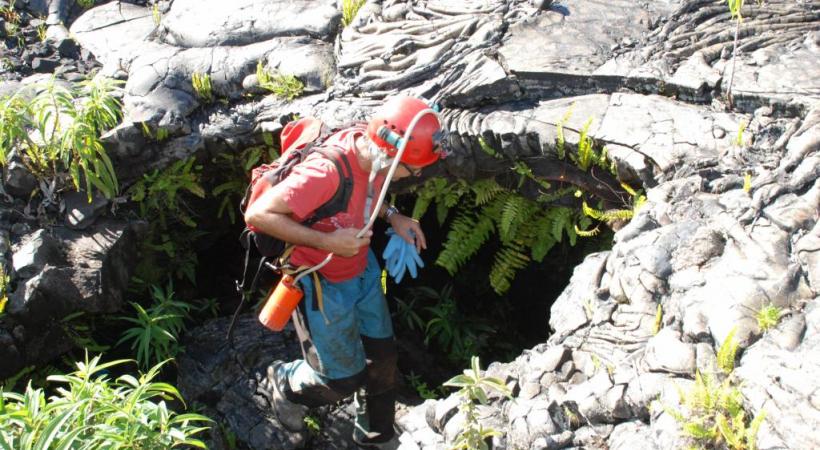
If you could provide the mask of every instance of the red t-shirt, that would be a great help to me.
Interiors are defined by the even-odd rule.
[[[303,162],[294,167],[291,173],[283,180],[271,189],[276,189],[293,212],[292,217],[300,222],[311,216],[314,211],[326,203],[336,192],[341,178],[334,163],[318,153],[313,153]],[[376,176],[371,211],[367,211],[367,220],[364,211],[367,197],[369,173],[360,167],[355,150],[355,139],[365,133],[364,128],[352,127],[338,132],[328,138],[322,146],[334,148],[344,153],[351,167],[353,180],[353,190],[346,210],[331,217],[320,220],[311,226],[314,230],[329,232],[343,228],[351,228],[362,229],[366,223],[378,198],[384,179],[382,175]],[[367,262],[367,246],[364,246],[357,254],[351,257],[334,256],[331,261],[318,272],[331,282],[345,281],[359,274],[365,269]],[[297,246],[291,255],[290,262],[293,266],[315,265],[323,261],[329,253],[312,247]],[[339,161],[343,168],[344,163]]]

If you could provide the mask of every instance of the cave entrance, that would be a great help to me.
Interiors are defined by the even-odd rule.
[[[488,277],[494,256],[500,245],[498,237],[491,237],[472,258],[468,260],[454,276],[435,262],[449,233],[452,217],[440,225],[432,207],[420,220],[429,246],[421,255],[425,265],[414,280],[407,274],[399,285],[387,276],[387,296],[401,353],[400,366],[402,373],[426,382],[428,386],[437,386],[468,365],[470,355],[479,356],[484,366],[492,361],[510,361],[526,349],[546,341],[549,335],[550,307],[567,285],[575,267],[590,253],[607,249],[611,246],[612,232],[603,232],[594,237],[578,238],[574,247],[566,239],[553,246],[541,262],[531,262],[517,272],[508,291],[500,295],[491,287]],[[233,282],[241,276],[244,252],[237,240],[243,226],[239,223],[210,234],[212,240],[199,252],[198,297],[217,297],[222,316],[232,313],[239,301]],[[376,221],[372,246],[382,264],[381,254],[387,244],[386,225],[383,221]],[[402,194],[396,201],[401,211],[412,211],[416,196]]]

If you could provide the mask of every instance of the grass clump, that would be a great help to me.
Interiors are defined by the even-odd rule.
[[[471,359],[471,364],[469,369],[445,382],[444,386],[459,388],[458,395],[463,398],[459,409],[465,416],[464,427],[456,437],[451,449],[456,450],[487,450],[491,447],[486,443],[489,438],[500,435],[499,431],[489,428],[485,428],[479,422],[479,418],[475,403],[485,405],[489,403],[488,392],[495,391],[507,396],[511,395],[510,389],[498,378],[482,376],[478,357],[474,356]]]
[[[342,24],[344,28],[351,24],[356,15],[361,8],[366,2],[366,0],[342,0]]]
[[[757,323],[762,333],[776,326],[782,314],[782,309],[772,304],[770,304],[762,307],[756,314]]]
[[[205,448],[205,444],[194,436],[208,428],[200,425],[211,420],[199,414],[179,414],[168,408],[166,401],[183,401],[177,389],[166,383],[154,381],[161,369],[162,364],[155,366],[140,376],[124,375],[112,380],[107,373],[109,368],[128,362],[123,359],[100,364],[100,356],[90,359],[86,355],[85,361],[76,363],[76,371],[66,375],[53,375],[48,377],[49,381],[60,384],[54,395],[47,399],[43,389],[33,389],[30,383],[24,394],[0,391],[0,448],[20,450],[49,449],[163,449],[182,446]]]
[[[197,97],[205,103],[209,103],[213,101],[213,94],[210,74],[202,74],[198,72],[194,72],[192,75],[192,86]]]
[[[279,98],[290,101],[302,94],[304,90],[304,85],[299,79],[292,75],[277,73],[272,74],[265,69],[261,61],[257,65],[256,74],[260,87],[271,92],[274,95]]]

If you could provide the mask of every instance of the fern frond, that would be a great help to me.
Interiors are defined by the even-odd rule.
[[[550,215],[548,211],[542,214],[533,222],[533,226],[528,228],[531,232],[531,236],[527,236],[531,245],[531,256],[534,261],[541,262],[550,249],[555,245],[556,241],[551,232],[552,229],[553,219]]]
[[[453,276],[463,264],[478,251],[494,230],[494,224],[491,218],[485,215],[477,218],[474,214],[461,212],[453,221],[442,250],[437,259],[436,264],[446,269]]]
[[[504,205],[498,223],[499,234],[502,242],[507,242],[515,238],[519,227],[530,219],[537,209],[533,202],[519,195],[509,195]]]
[[[525,267],[529,263],[530,259],[525,252],[522,243],[514,241],[506,244],[496,253],[494,262],[491,269],[489,277],[491,286],[500,296],[509,289],[517,271]]]
[[[735,341],[734,337],[738,327],[734,327],[729,333],[719,349],[717,353],[717,359],[718,367],[723,371],[728,374],[734,370],[737,351],[739,346],[739,342]]]
[[[611,210],[603,211],[591,207],[584,201],[582,204],[582,210],[584,214],[594,219],[607,222],[610,222],[614,220],[624,220],[631,219],[634,215],[634,210]]]
[[[593,237],[599,234],[600,232],[600,225],[599,225],[592,229],[588,230],[584,230],[580,229],[577,225],[574,225],[574,230],[577,235],[581,237]]]
[[[574,102],[556,125],[557,141],[556,146],[556,150],[558,158],[563,160],[566,156],[565,147],[565,138],[563,132],[563,126],[570,118],[574,108],[575,104]]]
[[[494,178],[490,178],[477,181],[470,188],[475,197],[474,206],[482,206],[494,199],[497,194],[498,194],[507,190],[498,183]]]
[[[637,193],[631,186],[624,182],[621,182],[620,185],[627,193],[634,197],[638,195]]]
[[[549,213],[551,217],[552,221],[551,229],[552,235],[557,242],[561,242],[563,237],[564,231],[568,229],[574,229],[574,223],[572,219],[573,212],[571,209],[564,207],[557,207],[551,209]]]

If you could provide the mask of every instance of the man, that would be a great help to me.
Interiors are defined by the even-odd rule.
[[[381,289],[379,264],[369,247],[371,232],[357,236],[370,217],[396,149],[377,135],[379,128],[386,127],[403,136],[415,115],[429,107],[423,101],[408,97],[396,97],[386,102],[366,126],[355,126],[333,134],[327,142],[346,156],[353,181],[353,191],[346,210],[308,227],[299,224],[334,195],[341,179],[333,162],[315,152],[294,168],[290,175],[251,204],[245,215],[246,222],[259,230],[296,246],[290,257],[291,266],[313,266],[321,262],[329,252],[334,254],[333,259],[319,271],[319,287],[309,275],[300,281],[305,295],[293,319],[301,342],[304,359],[286,363],[277,360],[269,367],[265,386],[270,393],[275,412],[283,426],[294,432],[304,430],[305,409],[337,402],[364,386],[366,421],[358,418],[354,440],[363,448],[397,448],[397,440],[394,430],[397,356],[389,310]],[[422,168],[439,160],[440,148],[436,140],[441,128],[436,115],[426,113],[418,120],[392,179],[419,175]],[[394,207],[381,206],[380,214],[403,239],[420,251],[426,248],[425,236],[418,222],[400,213]]]

